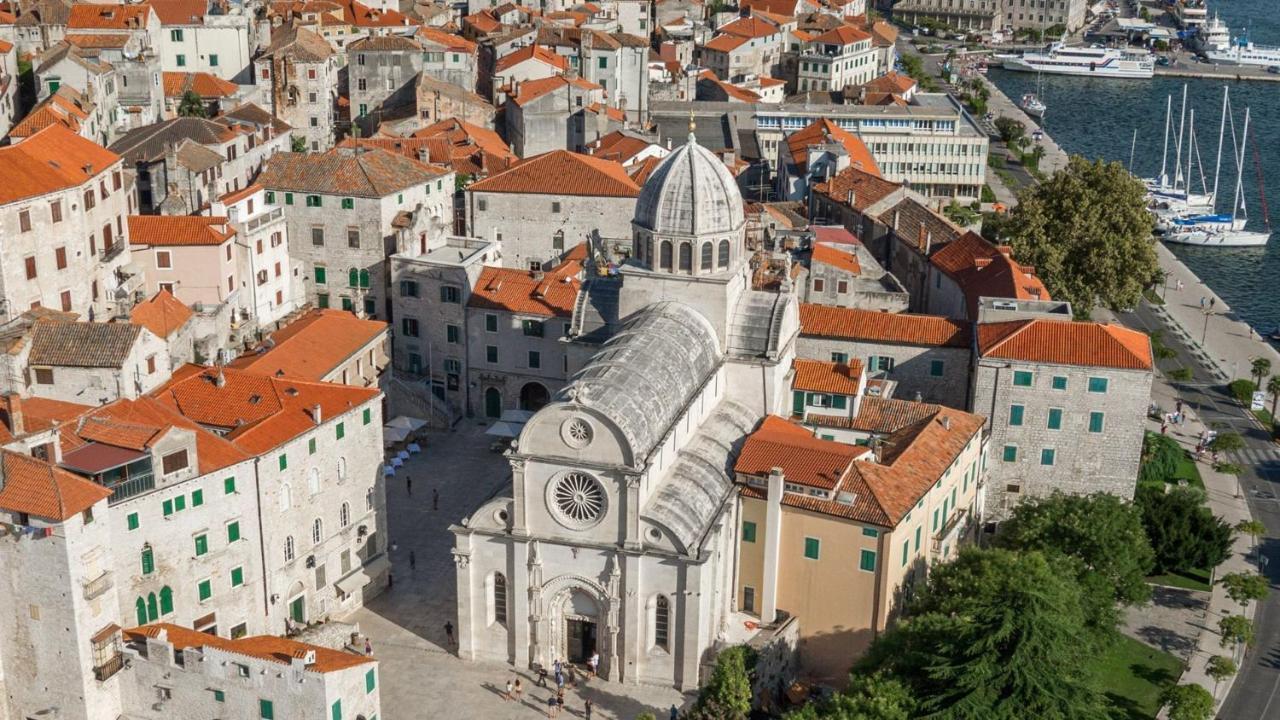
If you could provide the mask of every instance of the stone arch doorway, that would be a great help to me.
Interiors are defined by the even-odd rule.
[[[491,418],[497,418],[501,416],[502,412],[502,398],[501,391],[495,387],[490,387],[485,390],[484,399],[485,416]]]
[[[536,382],[528,382],[521,388],[520,395],[520,409],[530,411],[535,411],[539,410],[549,402],[550,396],[548,389],[540,383]]]
[[[588,591],[582,588],[569,588],[558,596],[555,604],[554,625],[555,642],[553,646],[557,657],[578,665],[584,665],[593,654],[599,653],[604,632],[604,615],[599,603]]]

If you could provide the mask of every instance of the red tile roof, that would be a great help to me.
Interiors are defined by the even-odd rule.
[[[0,507],[11,512],[24,513],[52,521],[63,522],[111,495],[111,490],[32,456],[8,450],[0,450],[0,464],[3,468],[3,482],[0,486]]]
[[[718,28],[718,32],[750,39],[767,37],[779,33],[779,28],[774,24],[760,17],[751,16],[737,19]]]
[[[68,86],[64,86],[55,93],[47,97],[28,113],[9,133],[11,138],[24,138],[53,125],[58,125],[78,135],[93,106],[86,97]]]
[[[130,315],[130,322],[144,327],[163,340],[184,326],[194,313],[166,289],[162,289],[151,298],[134,306]]]
[[[893,71],[884,74],[863,85],[864,90],[898,94],[905,94],[917,86],[916,81],[909,76]]]
[[[545,273],[521,270],[516,268],[484,267],[471,294],[468,305],[475,308],[500,310],[520,314],[547,317],[570,317],[581,285],[578,277],[582,269],[581,259],[566,259],[554,269]]]
[[[811,257],[812,262],[825,264],[855,275],[861,275],[860,263],[854,253],[840,249],[830,244],[822,243],[817,243],[813,246]]]
[[[0,184],[0,205],[83,185],[119,162],[120,156],[58,125],[52,125],[37,132],[18,144],[0,148],[0,173],[6,180]]]
[[[67,29],[133,29],[135,21],[141,27],[145,27],[153,13],[152,7],[147,4],[128,5],[118,4],[77,3],[72,5],[67,25]]]
[[[1011,248],[997,247],[975,233],[969,231],[933,252],[928,259],[931,263],[954,280],[965,294],[970,318],[976,319],[980,297],[1050,300],[1050,294],[1041,280],[1034,275],[1034,268],[1018,264],[1012,257]]]
[[[726,53],[730,52],[744,45],[749,42],[749,38],[737,35],[722,34],[715,37],[703,45],[703,49]]]
[[[207,72],[167,72],[162,73],[165,97],[180,97],[189,90],[194,92],[202,98],[220,98],[234,96],[238,91],[238,86],[217,76]]]
[[[807,167],[807,151],[813,145],[836,143],[840,144],[848,154],[850,159],[850,167],[857,168],[879,177],[880,171],[872,154],[859,138],[840,127],[829,119],[823,118],[813,122],[808,126],[787,136],[786,141],[794,162],[803,169]]]
[[[209,8],[208,0],[148,0],[148,4],[150,4],[164,25],[198,25],[203,24],[203,19]]]
[[[0,397],[0,442],[9,443],[17,437],[45,431],[64,422],[77,418],[93,408],[92,406],[38,397],[21,398],[15,394],[7,397]],[[22,427],[20,433],[15,432],[14,415],[15,409],[22,414]]]
[[[814,185],[814,192],[826,196],[835,202],[861,212],[899,190],[902,186],[884,179],[861,168],[849,166],[825,182],[819,182]]]
[[[131,38],[126,34],[78,33],[69,33],[64,36],[64,40],[71,45],[79,48],[100,49],[120,49],[125,47]]]
[[[1151,341],[1147,334],[1112,324],[1042,319],[1037,318],[980,324],[977,329],[978,349],[980,357],[1049,364],[1100,367],[1129,370],[1152,370]]]
[[[231,363],[231,367],[265,375],[279,375],[320,381],[369,345],[385,335],[389,326],[385,322],[362,319],[350,312],[334,309],[314,309],[270,335],[270,348],[262,352],[251,350]]]
[[[475,183],[468,188],[469,192],[521,193],[605,197],[638,197],[640,189],[618,162],[559,149],[525,159],[507,170]]]
[[[569,79],[561,75],[556,75],[551,77],[525,81],[519,83],[518,92],[512,100],[517,106],[523,106],[545,95],[571,86],[585,91],[602,90],[602,86],[580,78]]]
[[[866,448],[820,439],[807,429],[779,417],[770,415],[765,417],[761,424],[747,439],[735,463],[734,472],[755,476],[768,476],[774,467],[781,468],[787,481],[829,490],[835,487],[848,475],[856,457],[866,452]]]
[[[315,428],[310,409],[320,405],[322,419],[335,417],[380,396],[379,390],[262,375],[233,368],[221,370],[225,381],[219,386],[217,369],[188,365],[176,370],[170,382],[152,393],[156,399],[194,422],[226,431],[228,440],[250,455],[260,455]]]
[[[871,40],[872,36],[866,32],[850,25],[841,25],[812,38],[812,42],[837,45],[847,45],[862,41]]]
[[[227,217],[199,216],[135,215],[127,217],[129,232],[129,242],[131,247],[151,246],[219,246],[235,235],[235,230],[227,225]]]
[[[970,344],[970,331],[967,323],[939,316],[884,312],[851,308],[844,308],[805,303],[800,306],[801,333],[805,335],[874,342],[967,348]]]
[[[499,59],[494,68],[494,73],[501,73],[520,63],[530,60],[536,60],[552,66],[564,73],[568,68],[568,60],[560,55],[539,45],[530,45],[511,52]]]
[[[860,361],[855,359],[848,363],[836,363],[796,358],[793,362],[794,375],[792,381],[792,387],[796,390],[811,392],[851,396],[859,395],[863,367]]]
[[[597,139],[589,145],[592,156],[614,161],[625,164],[637,155],[650,147],[651,143],[644,139],[615,130]]]
[[[289,666],[295,658],[304,658],[310,653],[314,653],[314,662],[306,666],[307,671],[322,673],[335,672],[375,662],[372,657],[331,649],[274,636],[253,636],[234,639],[229,639],[167,623],[157,623],[124,630],[124,634],[132,640],[144,641],[148,638],[157,639],[163,631],[165,639],[178,651],[188,648],[201,648],[212,647],[226,652]]]
[[[154,442],[174,428],[190,431],[195,435],[197,468],[200,474],[212,473],[250,459],[251,455],[224,438],[152,397],[144,397],[133,400],[119,400],[91,411],[84,419],[74,434],[83,440],[141,451],[150,448]]]
[[[443,46],[454,52],[464,52],[470,54],[476,53],[477,44],[463,37],[445,31],[439,28],[424,25],[415,32],[415,36],[421,40]]]

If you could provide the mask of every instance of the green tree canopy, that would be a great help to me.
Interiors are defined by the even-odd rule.
[[[1230,598],[1236,602],[1246,606],[1249,602],[1263,600],[1269,592],[1269,582],[1265,576],[1254,573],[1232,573],[1223,576],[1218,580],[1218,584],[1222,585]]]
[[[1176,488],[1164,493],[1161,488],[1139,487],[1137,504],[1142,513],[1143,524],[1155,556],[1155,573],[1160,574],[1171,571],[1185,571],[1214,568],[1227,557],[1233,534],[1232,528],[1203,505],[1200,492],[1187,488]]]
[[[1206,674],[1216,682],[1220,682],[1234,675],[1238,670],[1238,666],[1231,658],[1224,656],[1213,656],[1206,662]]]
[[[918,597],[908,603],[906,618],[876,642],[860,668],[887,670],[909,685],[924,716],[941,720],[1018,720],[1032,716],[1041,720],[1102,720],[1107,717],[1106,703],[1084,671],[1091,644],[1083,641],[1085,616],[1078,585],[1038,552],[967,548],[953,562],[936,566]]]
[[[1024,188],[1004,230],[1019,262],[1034,266],[1054,298],[1071,302],[1077,314],[1086,316],[1096,303],[1116,309],[1133,306],[1159,270],[1152,238],[1153,221],[1146,209],[1145,188],[1119,163],[1091,162],[1072,155],[1067,166],[1042,183]]]
[[[1251,374],[1258,386],[1262,386],[1263,379],[1270,375],[1271,369],[1271,361],[1267,358],[1260,357],[1253,360],[1251,364]]]
[[[916,706],[910,690],[900,681],[881,673],[866,675],[854,673],[848,688],[820,704],[808,704],[786,716],[786,720],[911,720]]]
[[[710,680],[702,688],[694,707],[689,716],[690,720],[745,720],[751,709],[752,693],[749,672],[754,662],[754,651],[742,645],[727,648],[718,655]]]
[[[1007,144],[1012,145],[1025,136],[1026,129],[1024,125],[1016,119],[1005,116],[1001,116],[993,122],[1002,139]]]
[[[181,97],[177,111],[178,115],[184,117],[193,117],[204,118],[208,116],[207,106],[204,101],[198,94],[191,90],[186,90]]]
[[[1243,439],[1238,433],[1232,432],[1222,432],[1217,434],[1209,444],[1210,449],[1216,452],[1230,452],[1242,449],[1246,446]]]
[[[1233,615],[1222,618],[1219,622],[1219,632],[1222,637],[1220,643],[1223,647],[1234,647],[1238,645],[1252,646],[1255,636],[1253,624],[1248,617],[1241,615]]]
[[[996,542],[998,546],[1019,550],[1037,550],[1049,555],[1063,556],[1071,560],[1090,597],[1095,579],[1104,592],[1096,607],[1090,607],[1089,597],[1085,598],[1089,624],[1112,630],[1115,622],[1114,602],[1132,604],[1144,602],[1150,597],[1150,589],[1145,580],[1156,562],[1138,508],[1112,495],[1103,493],[1085,496],[1056,493],[1049,497],[1030,500],[1019,505],[1009,520],[1002,524]]]
[[[291,151],[297,153],[307,152],[307,143],[306,138],[295,134],[291,139]]]
[[[1169,720],[1208,720],[1212,717],[1214,706],[1214,700],[1212,696],[1205,688],[1195,684],[1186,684],[1170,687],[1161,696],[1162,703],[1169,709],[1168,715]]]

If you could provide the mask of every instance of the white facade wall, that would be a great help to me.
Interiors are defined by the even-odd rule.
[[[208,72],[226,80],[242,84],[251,84],[252,42],[256,34],[252,15],[205,15],[196,23],[166,24],[161,28],[159,46],[162,69],[169,72]]]
[[[636,198],[570,195],[480,192],[467,191],[468,234],[502,243],[503,267],[531,268],[533,264],[555,263],[566,251],[589,239],[605,241],[608,247],[621,242],[624,248],[630,248],[631,220],[635,211]],[[558,233],[562,233],[564,247],[556,248]],[[559,204],[559,212],[554,212],[553,203]],[[555,188],[548,186],[548,194]]]
[[[895,397],[905,400],[913,400],[918,392],[923,402],[935,403],[962,410],[967,409],[969,404],[969,375],[971,367],[971,351],[965,347],[942,347],[843,340],[802,334],[797,340],[796,357],[831,362],[841,355],[848,359],[861,361],[870,377],[882,377],[896,382]],[[872,367],[873,358],[889,358],[892,366],[890,370],[877,369],[885,362],[878,359]],[[933,374],[940,369],[942,375]]]
[[[239,289],[238,299],[242,308],[247,309],[260,326],[270,326],[278,322],[303,304],[301,265],[290,257],[288,229],[282,208],[267,205],[264,190],[258,189],[232,203],[215,203],[211,212],[226,216],[236,232],[234,239]]]
[[[169,380],[172,372],[171,361],[166,342],[145,328],[140,328],[138,338],[119,368],[30,365],[25,378],[26,392],[34,396],[83,404],[98,405],[120,399],[133,399],[150,392]],[[48,369],[52,371],[52,382],[44,383],[37,381],[36,369]]]

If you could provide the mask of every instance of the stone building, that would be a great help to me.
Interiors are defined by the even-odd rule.
[[[161,56],[164,71],[208,72],[222,79],[245,85],[252,84],[253,54],[259,47],[258,26],[253,10],[242,5],[206,0],[152,0],[150,4],[159,17],[161,25],[157,49]]]
[[[13,43],[0,39],[0,137],[7,135],[19,116],[18,97],[18,68],[16,47]]]
[[[228,366],[262,375],[295,377],[320,382],[328,382],[359,387],[379,387],[383,372],[390,362],[390,345],[387,323],[359,318],[351,312],[329,309],[312,309],[270,334],[266,340],[234,361]]]
[[[179,367],[185,364],[195,362],[195,342],[197,325],[195,313],[186,305],[177,300],[170,292],[162,290],[157,292],[150,298],[133,306],[129,318],[129,322],[144,327],[166,344],[171,367]]]
[[[504,106],[507,139],[514,151],[523,158],[555,150],[580,150],[587,144],[585,108],[604,102],[605,92],[599,85],[580,78],[573,78],[557,75],[549,78],[526,81],[516,85],[510,98]]]
[[[579,663],[598,652],[602,678],[696,688],[705,654],[726,634],[735,600],[733,556],[739,522],[731,471],[742,438],[787,399],[785,383],[798,326],[794,296],[749,289],[741,195],[723,162],[691,139],[654,169],[638,200],[632,225],[637,254],[620,268],[614,311],[598,300],[576,308],[570,332],[574,342],[603,343],[563,390],[529,420],[509,456],[514,467],[511,493],[493,497],[453,529],[457,570],[459,655],[467,660],[502,660],[520,667],[550,664],[556,657]]]
[[[167,290],[185,304],[231,305],[237,307],[244,307],[234,230],[227,225],[227,217],[146,215],[134,215],[127,219],[135,262],[142,268],[145,281],[144,291],[148,297],[160,290]]]
[[[131,302],[140,280],[129,265],[131,259],[125,218],[136,210],[136,195],[131,176],[124,172],[120,156],[58,125],[49,126],[16,145],[0,148],[0,175],[9,179],[0,190],[0,235],[6,239],[0,254],[0,310],[6,320],[30,308],[43,307],[76,313],[89,319],[107,317]]]
[[[451,171],[379,149],[350,148],[323,154],[280,153],[271,158],[258,179],[269,207],[284,208],[292,257],[301,261],[307,300],[323,309],[332,305],[379,318],[391,312],[386,258],[395,251],[396,224],[401,215],[433,221],[445,228],[452,226],[454,181]]]
[[[527,159],[505,171],[470,185],[465,191],[469,235],[500,242],[504,267],[538,270],[555,265],[567,250],[589,240],[600,247],[629,251],[631,231],[629,225],[640,189],[619,163],[560,149]]]
[[[293,128],[296,136],[302,137],[310,151],[323,151],[333,146],[338,84],[339,58],[327,41],[307,28],[282,26],[272,30],[272,42],[254,61],[255,83],[263,87],[272,116],[285,122]]]
[[[838,175],[847,168],[854,167],[879,178],[880,172],[873,156],[864,143],[856,136],[827,119],[820,119],[803,128],[787,135],[784,142],[778,145],[779,154],[776,160],[778,198],[785,201],[807,201],[811,187],[816,183]]]
[[[353,122],[364,123],[365,135],[371,134],[369,125],[375,128],[384,109],[413,102],[415,82],[423,66],[424,51],[416,40],[396,35],[387,35],[360,39],[347,45],[349,63],[347,67],[349,91]]]
[[[826,226],[810,227],[811,238],[808,249],[797,254],[792,270],[793,280],[799,287],[798,294],[803,302],[842,307],[852,307],[890,312],[901,312],[907,309],[909,301],[907,293],[893,276],[882,269],[867,249],[843,228]]]
[[[415,88],[416,114],[407,124],[410,131],[453,119],[488,129],[494,129],[496,109],[493,105],[473,91],[436,78],[423,71],[418,78]]]
[[[892,383],[898,397],[962,409],[969,408],[969,380],[971,364],[971,334],[968,324],[942,317],[881,312],[868,310],[802,304],[800,308],[801,332],[797,342],[797,357],[833,362],[848,363],[855,360],[862,363],[870,377]]]
[[[926,21],[933,21],[965,32],[987,32],[998,31],[1005,25],[1003,8],[1010,0],[904,0],[894,7],[895,16],[912,25],[918,25]]]
[[[1153,367],[1150,339],[1143,333],[1111,324],[1066,321],[1062,315],[1042,312],[1043,303],[985,299],[976,330],[971,406],[987,417],[992,451],[990,510],[994,519],[1005,517],[1023,497],[1043,497],[1055,492],[1078,494],[1105,492],[1130,500],[1134,495],[1150,398]]]
[[[978,319],[981,298],[987,297],[1035,301],[1050,301],[1050,295],[1044,284],[1034,273],[1034,268],[1020,264],[1013,258],[1010,246],[996,246],[970,230],[955,240],[948,243],[929,256],[929,276],[923,284],[924,298],[915,298],[918,307],[926,312],[974,321]]]
[[[37,99],[44,103],[64,87],[76,90],[83,99],[78,105],[82,111],[90,111],[91,124],[97,129],[85,135],[95,142],[104,145],[111,143],[117,137],[120,112],[118,92],[119,84],[116,69],[110,64],[85,51],[64,42],[48,50],[34,61],[35,68]]]
[[[717,35],[698,50],[703,65],[714,72],[720,80],[736,82],[750,76],[778,77],[781,70],[782,55],[785,48],[785,34],[778,24],[762,17],[752,15],[736,19],[717,28]]]
[[[422,47],[422,70],[434,79],[455,85],[465,90],[474,92],[477,88],[478,46],[470,40],[434,27],[424,25],[416,30],[412,38]]]
[[[234,233],[235,253],[240,286],[239,305],[254,319],[254,328],[271,328],[302,305],[304,288],[301,263],[292,258],[289,251],[290,240],[283,209],[266,203],[266,190],[256,183],[238,191],[224,195],[213,203],[209,210],[212,215],[226,217],[227,225]]]
[[[13,37],[5,37],[16,45],[19,53],[38,54],[61,41],[65,35],[70,14],[71,0],[36,0],[15,12],[11,31]]]
[[[843,91],[846,87],[862,85],[893,68],[878,66],[879,55],[870,33],[851,25],[840,25],[805,42],[799,52],[798,61],[797,88],[800,92],[817,91]]]

